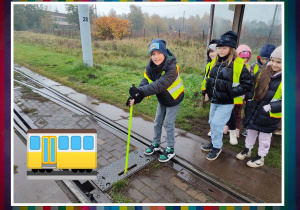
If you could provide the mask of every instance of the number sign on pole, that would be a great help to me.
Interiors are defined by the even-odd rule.
[[[83,61],[87,66],[92,67],[93,67],[92,47],[91,40],[90,21],[89,14],[89,10],[88,5],[83,4],[79,4],[81,5],[78,5],[79,17],[80,30],[82,47]]]

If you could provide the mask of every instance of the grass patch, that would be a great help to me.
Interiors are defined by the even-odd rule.
[[[25,114],[29,114],[34,112],[38,110],[34,108],[35,109],[31,109],[26,107],[27,108],[22,109],[22,110]]]
[[[113,193],[112,192],[111,197],[113,201],[113,203],[132,203],[132,199],[128,197],[123,195],[124,194],[118,193]]]
[[[112,189],[110,195],[113,201],[113,203],[131,203],[132,201],[132,199],[131,198],[124,195],[123,194],[122,192],[124,188],[128,185],[129,181],[127,179],[123,179],[118,181],[113,184]]]
[[[18,173],[17,168],[19,167],[16,165],[14,165],[14,174]]]
[[[24,99],[28,99],[38,101],[42,103],[49,101],[51,100],[49,99],[44,97],[37,93],[31,91],[29,92],[25,92],[22,96],[21,98]]]
[[[92,102],[91,104],[95,105],[99,105],[101,103],[97,102]]]
[[[156,162],[151,162],[150,167],[152,167],[156,169],[163,167],[162,166],[160,163],[155,161]]]
[[[76,90],[77,92],[85,94],[99,101],[111,104],[129,112],[129,108],[124,106],[129,96],[128,90],[132,84],[139,85],[143,77],[143,72],[150,58],[148,47],[151,37],[132,39],[97,41],[92,40],[94,66],[90,68],[85,66],[82,61],[82,52],[80,39],[63,38],[58,36],[28,32],[14,31],[14,62],[51,79]],[[177,63],[180,67],[180,73],[185,89],[185,96],[176,119],[176,127],[187,131],[205,138],[209,128],[208,120],[210,104],[200,107],[201,91],[201,85],[205,68],[206,41],[185,40],[169,38],[171,39],[166,39],[168,48],[176,55]],[[155,95],[134,106],[134,116],[150,121],[154,120],[158,102]],[[272,141],[270,151],[266,159],[266,164],[276,168],[281,168],[281,142],[274,146]],[[225,137],[224,145],[238,152],[242,151],[242,147],[233,147],[227,142]]]
[[[117,192],[118,192],[122,191],[125,186],[127,186],[129,181],[126,179],[122,179],[124,180],[120,180],[114,183],[112,187],[112,191]]]

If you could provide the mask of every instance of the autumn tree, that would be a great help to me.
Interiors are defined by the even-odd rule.
[[[144,21],[144,17],[142,13],[141,7],[136,5],[130,5],[130,13],[128,14],[128,18],[131,22],[133,25],[132,29],[137,30],[142,30],[144,25],[145,19]]]
[[[155,14],[153,15],[149,18],[145,19],[145,28],[151,31],[156,31],[158,29],[160,31],[168,31],[168,27],[161,17],[158,15]]]
[[[132,25],[130,21],[128,20],[120,19],[116,17],[112,16],[106,17],[108,16],[104,16],[97,19],[93,22],[93,31],[92,36],[99,39],[103,40],[110,39],[121,39],[126,36],[130,34],[130,28]]]
[[[200,22],[199,26],[200,30],[203,30],[207,33],[210,27],[210,14],[206,13],[205,13],[201,19]]]

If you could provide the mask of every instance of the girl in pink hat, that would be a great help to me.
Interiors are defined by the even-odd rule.
[[[241,160],[251,157],[251,151],[258,137],[259,144],[258,153],[253,159],[248,161],[247,164],[250,167],[260,167],[264,165],[264,159],[270,148],[272,132],[276,130],[281,119],[282,115],[281,111],[282,107],[282,70],[283,66],[282,61],[282,48],[280,45],[272,52],[270,65],[267,65],[261,72],[258,77],[254,91],[246,94],[246,98],[245,117],[243,122],[245,127],[248,129],[248,134],[245,143],[245,147],[236,157]]]
[[[238,50],[236,50],[240,58],[244,59],[244,63],[249,71],[250,71],[250,67],[249,63],[252,55],[252,51],[251,51],[250,47],[244,44],[242,45],[241,45],[236,49]]]

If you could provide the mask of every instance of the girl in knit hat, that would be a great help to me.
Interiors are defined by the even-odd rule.
[[[270,60],[270,56],[271,54],[275,49],[275,45],[271,44],[265,44],[261,49],[259,56],[257,56],[257,59],[255,63],[251,65],[250,70],[252,76],[253,74],[253,80],[254,82],[257,81],[258,74],[259,76],[263,68],[265,68],[267,64]],[[246,137],[247,135],[247,130],[246,130],[241,134]]]
[[[256,63],[252,64],[251,67],[251,74],[254,75],[254,81],[256,81],[258,75],[260,74],[261,70],[265,68],[267,64],[270,60],[270,56],[271,54],[275,49],[275,45],[271,44],[264,44],[260,52],[260,55],[258,56],[257,57]]]
[[[263,69],[256,82],[256,86],[252,94],[246,94],[246,103],[244,125],[248,130],[248,134],[245,141],[245,147],[236,157],[241,160],[251,156],[251,151],[258,135],[259,143],[258,154],[251,160],[246,163],[250,167],[259,167],[264,165],[264,158],[268,153],[270,147],[272,132],[275,131],[281,119],[281,109],[282,65],[282,49],[280,45],[272,52],[270,65],[268,65]]]
[[[249,46],[248,46],[244,44],[243,44],[239,46],[236,51],[237,51],[238,55],[240,58],[244,59],[244,63],[249,71],[250,71],[250,67],[249,63],[251,59],[252,53],[252,52]]]
[[[205,100],[206,90],[206,81],[213,65],[214,65],[215,59],[217,56],[217,47],[216,47],[218,39],[212,39],[214,40],[210,41],[207,51],[207,63],[204,74],[203,81],[201,86],[202,94],[202,108]]]
[[[227,124],[224,128],[224,134],[227,134],[229,128],[230,140],[230,144],[235,145],[239,144],[237,138],[239,138],[239,134],[240,134],[239,130],[241,118],[241,112],[243,107],[243,103],[241,104],[237,104],[235,105],[232,113],[230,119]],[[244,44],[242,45],[240,45],[237,49],[238,56],[244,60],[244,63],[246,67],[249,71],[250,73],[250,67],[249,62],[251,58],[252,53],[250,47]]]
[[[234,104],[243,103],[242,95],[249,91],[251,91],[253,87],[252,77],[244,64],[244,60],[238,57],[236,51],[236,47],[238,35],[233,31],[229,31],[222,35],[216,46],[218,55],[207,79],[206,86],[206,90],[211,103],[210,108],[209,121],[211,129],[211,133],[212,143],[202,146],[201,149],[209,152],[206,157],[209,160],[214,160],[218,157],[222,150],[223,142],[222,143],[223,135],[223,129],[230,117]]]
[[[203,80],[202,85],[202,96],[205,96],[206,92],[206,81],[213,65],[214,65],[215,59],[217,56],[217,46],[216,48],[217,42],[219,40],[213,39],[210,43],[207,50],[207,54],[208,58],[207,59],[207,63]]]

